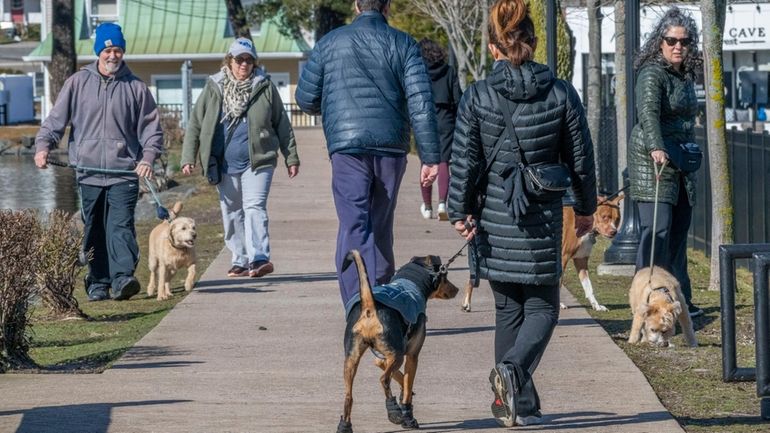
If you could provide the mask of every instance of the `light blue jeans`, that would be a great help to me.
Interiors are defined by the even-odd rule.
[[[262,260],[270,261],[270,252],[268,226],[267,201],[274,171],[274,167],[264,167],[254,171],[249,169],[239,174],[223,174],[222,181],[216,186],[219,192],[223,223],[225,244],[232,254],[232,264],[247,268],[249,263]]]

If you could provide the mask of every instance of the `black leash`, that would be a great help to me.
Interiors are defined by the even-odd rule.
[[[622,192],[629,188],[630,185],[626,185],[626,186],[622,188],[616,192],[606,197],[605,198],[602,202],[598,203],[598,205],[603,205],[615,198]]]

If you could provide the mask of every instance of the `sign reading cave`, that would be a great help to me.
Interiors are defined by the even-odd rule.
[[[733,51],[738,50],[770,50],[770,45],[770,4],[760,4],[759,9],[753,4],[732,4],[732,11],[728,10],[725,23],[725,29],[723,37],[724,49]]]

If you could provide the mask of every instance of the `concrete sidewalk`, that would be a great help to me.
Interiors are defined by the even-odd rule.
[[[333,263],[337,224],[330,189],[330,168],[321,130],[297,130],[302,165],[299,177],[291,181],[280,164],[270,196],[270,229],[275,273],[261,279],[228,279],[229,253],[223,252],[207,270],[193,292],[108,371],[97,375],[0,375],[0,432],[334,432],[341,414],[343,395],[342,367],[344,318]],[[536,375],[545,417],[545,426],[512,428],[516,431],[608,433],[677,432],[683,431],[661,404],[642,374],[582,307],[563,310],[560,323]],[[415,386],[415,415],[424,431],[436,432],[500,432],[489,411],[492,396],[487,379],[493,360],[494,305],[487,284],[474,293],[473,313],[460,312],[460,299],[429,302],[429,334],[423,350]],[[419,213],[418,161],[411,158],[401,190],[396,220],[396,252],[398,264],[415,255],[433,253],[447,258],[463,245],[448,223],[422,220]],[[359,369],[354,389],[353,426],[357,433],[402,431],[387,420],[376,368],[367,354]],[[464,258],[460,258],[449,276],[460,287],[468,276]],[[568,293],[562,294],[567,304],[577,304]]]

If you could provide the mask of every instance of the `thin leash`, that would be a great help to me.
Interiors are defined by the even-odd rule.
[[[603,200],[596,205],[598,206],[608,204],[608,202],[615,198],[622,192],[629,188],[630,185],[626,185],[626,186],[622,188],[614,193],[608,196]]]
[[[58,161],[54,159],[47,159],[46,162],[50,165],[67,168],[71,168],[77,171],[88,173],[109,174],[117,174],[137,176],[135,172],[131,170],[108,169],[100,168],[75,166],[71,164]],[[148,178],[144,177],[143,179],[156,204],[156,214],[159,219],[164,220],[171,221],[171,217],[169,211],[164,207],[152,182]]]
[[[462,247],[452,256],[450,258],[447,263],[441,266],[441,272],[445,274],[451,264],[455,260],[462,254],[463,250],[467,247],[473,242],[473,238],[472,238],[462,245]],[[476,225],[472,222],[470,223],[466,221],[465,224],[466,229],[471,230]]]
[[[650,258],[650,265],[651,269],[648,284],[652,285],[652,277],[654,270],[654,266],[655,242],[657,234],[657,218],[659,198],[659,194],[660,178],[669,160],[665,160],[661,166],[661,167],[659,172],[656,165],[654,162],[655,178],[656,182],[655,187],[655,195],[653,213],[653,219],[652,236]]]

